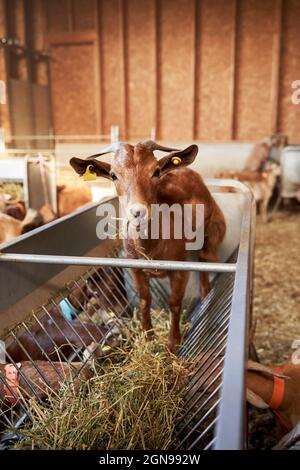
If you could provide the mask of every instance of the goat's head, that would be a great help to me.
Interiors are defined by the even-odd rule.
[[[285,135],[280,133],[276,133],[276,134],[271,135],[270,139],[271,145],[275,146],[276,147],[284,147],[288,145],[288,137]]]
[[[145,219],[150,216],[151,204],[157,203],[157,190],[162,177],[171,171],[191,164],[197,155],[198,149],[197,145],[192,145],[183,150],[164,147],[152,141],[141,142],[134,146],[129,144],[117,144],[103,151],[84,160],[79,158],[71,158],[70,163],[73,168],[79,175],[83,175],[89,166],[89,171],[95,173],[97,177],[103,177],[114,181],[117,193],[120,198],[123,213],[130,222]],[[114,151],[114,155],[111,164],[97,160],[97,157]],[[169,153],[158,161],[154,155],[154,150],[159,150],[165,152]]]
[[[276,178],[281,175],[281,167],[277,163],[271,162],[267,162],[265,166],[265,172],[267,177],[271,177],[271,179]]]

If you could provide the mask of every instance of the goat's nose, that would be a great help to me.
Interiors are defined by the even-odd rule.
[[[130,212],[133,217],[138,218],[143,218],[146,214],[147,210],[146,207],[142,207],[140,206],[138,207],[134,207],[130,208]]]
[[[142,211],[139,210],[131,209],[131,213],[135,218],[136,216],[136,218],[140,216],[140,212]]]

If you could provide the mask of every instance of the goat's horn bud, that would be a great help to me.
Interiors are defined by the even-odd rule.
[[[105,154],[116,152],[123,144],[120,142],[114,142],[116,143],[112,143],[109,147],[104,148],[101,152],[87,157],[86,160],[95,158]]]
[[[141,144],[146,146],[150,151],[158,150],[168,152],[177,151],[180,149],[176,149],[163,146],[151,140],[146,140],[148,141],[144,141],[140,142]]]

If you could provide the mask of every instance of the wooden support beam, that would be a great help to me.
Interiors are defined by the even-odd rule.
[[[231,68],[231,75],[230,98],[230,111],[231,133],[231,138],[233,141],[236,137],[237,117],[237,88],[238,72],[237,74],[238,66],[238,43],[237,39],[238,37],[239,17],[240,9],[239,11],[238,0],[234,0],[233,7],[233,18],[232,39],[231,41],[232,45]]]
[[[270,133],[275,133],[279,131],[279,117],[280,77],[281,54],[282,46],[282,29],[283,7],[283,0],[276,0],[276,6],[274,22],[274,35],[273,39],[272,62],[271,85],[271,110]]]
[[[69,32],[60,32],[50,33],[48,37],[51,46],[55,46],[62,45],[73,44],[71,45],[77,44],[92,43],[96,41],[98,36],[96,31],[92,30],[85,30],[87,31]]]
[[[198,107],[200,96],[199,90],[200,74],[200,62],[201,58],[200,49],[197,44],[200,44],[200,31],[201,23],[200,19],[201,11],[201,0],[195,0],[195,4],[194,8],[195,14],[195,18],[194,33],[195,33],[194,40],[194,113],[193,122],[194,126],[193,131],[193,138],[197,140],[197,135],[199,131],[199,105]]]

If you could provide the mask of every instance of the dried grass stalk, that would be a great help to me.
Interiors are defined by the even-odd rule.
[[[22,439],[13,448],[18,449],[140,449],[169,449],[175,446],[175,425],[182,411],[183,395],[182,390],[188,375],[188,365],[166,351],[166,335],[168,331],[168,321],[164,312],[157,312],[154,316],[156,336],[155,342],[146,342],[144,335],[140,331],[136,317],[127,325],[131,333],[131,338],[124,348],[111,355],[101,363],[101,370],[95,366],[95,375],[89,380],[81,383],[80,390],[76,392],[74,387],[63,386],[59,394],[49,396],[47,404],[41,405],[33,400],[28,403],[32,420],[24,428],[17,431]]]

